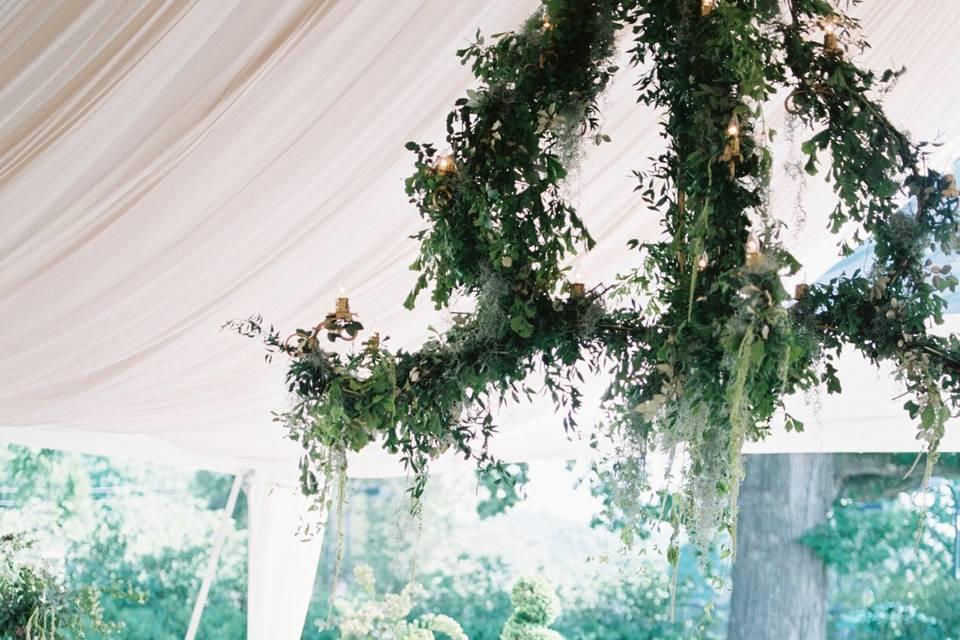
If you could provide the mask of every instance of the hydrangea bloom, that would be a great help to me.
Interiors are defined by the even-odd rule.
[[[415,605],[416,600],[423,595],[423,589],[415,584],[409,584],[399,593],[384,595],[381,599],[376,598],[374,574],[370,567],[362,565],[353,570],[360,593],[357,597],[335,603],[341,640],[438,640],[434,632],[441,633],[444,640],[469,640],[460,625],[453,619],[444,615],[426,614],[413,621],[406,620]],[[318,620],[317,625],[323,629],[324,624]]]

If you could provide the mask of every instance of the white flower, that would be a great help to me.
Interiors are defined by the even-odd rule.
[[[421,625],[425,628],[446,634],[452,640],[469,640],[462,628],[455,620],[445,615],[426,614],[420,620]]]
[[[343,640],[436,640],[435,630],[451,640],[469,640],[458,623],[447,616],[428,614],[411,623],[406,620],[418,600],[425,595],[424,589],[416,584],[410,583],[399,593],[386,595],[380,600],[375,598],[373,570],[368,566],[362,565],[355,568],[354,574],[362,592],[359,596],[337,604],[339,637]],[[317,627],[324,631],[327,625],[317,620]]]
[[[365,592],[372,595],[375,587],[375,579],[373,571],[371,567],[367,565],[357,565],[354,570],[354,575],[357,581],[358,586]]]

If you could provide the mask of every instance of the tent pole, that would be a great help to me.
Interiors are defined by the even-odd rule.
[[[240,488],[246,475],[246,471],[235,474],[234,479],[225,508],[223,509],[221,524],[217,532],[208,562],[206,567],[201,586],[195,601],[188,629],[184,640],[194,640],[198,630],[200,621],[216,571],[220,555],[225,542],[226,534],[232,520]]]

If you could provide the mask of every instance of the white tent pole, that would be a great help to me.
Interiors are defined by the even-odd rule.
[[[198,630],[201,618],[216,571],[220,555],[225,542],[226,535],[232,519],[240,488],[247,472],[240,472],[235,475],[225,508],[223,509],[221,524],[217,532],[211,553],[206,567],[201,586],[196,598],[188,629],[184,640],[194,640]]]

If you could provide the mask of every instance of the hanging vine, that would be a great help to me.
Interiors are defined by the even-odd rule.
[[[290,357],[287,381],[295,403],[276,417],[303,446],[303,491],[328,502],[331,478],[343,472],[347,454],[375,443],[400,456],[413,476],[412,496],[422,495],[432,459],[448,450],[505,472],[487,449],[497,430],[490,410],[500,403],[541,392],[528,382],[535,373],[564,416],[563,428],[575,430],[583,372],[610,373],[608,433],[616,442],[610,479],[627,502],[639,499],[644,456],[663,447],[683,464],[683,486],[669,499],[669,518],[707,545],[720,527],[734,532],[743,443],[764,438],[786,395],[821,384],[833,393],[841,390],[833,363],[842,347],[849,344],[874,362],[891,361],[912,396],[904,408],[919,422],[919,436],[928,449],[927,476],[952,408],[960,407],[960,340],[928,334],[928,324],[942,321],[944,290],[958,286],[948,266],[934,264],[925,256],[931,246],[951,254],[958,246],[957,192],[954,180],[927,168],[924,144],[914,144],[891,124],[873,93],[898,72],[877,75],[856,65],[846,50],[856,44],[858,23],[825,0],[791,0],[783,14],[777,0],[548,0],[519,30],[486,40],[480,35],[457,55],[473,70],[479,84],[453,105],[444,145],[409,142],[416,163],[405,189],[425,223],[414,268],[419,274],[408,308],[426,291],[437,309],[448,308],[454,295],[474,298],[475,310],[415,351],[390,351],[375,335],[348,355],[320,347],[321,338],[353,341],[363,328],[344,301],[314,330],[299,330],[286,340],[257,318],[231,324],[240,334],[263,337],[270,351]],[[619,31],[630,30],[639,101],[658,109],[668,149],[637,173],[639,195],[661,218],[663,241],[630,240],[639,267],[607,288],[570,281],[567,264],[595,243],[561,188],[583,140],[603,142],[597,99],[618,69],[611,63]],[[839,197],[829,222],[834,233],[855,227],[854,240],[873,239],[876,261],[868,271],[787,292],[782,279],[801,267],[779,239],[787,224],[767,210],[771,158],[762,107],[785,88],[789,113],[817,133],[800,145],[808,174],[825,169]],[[803,428],[788,414],[787,429]]]

